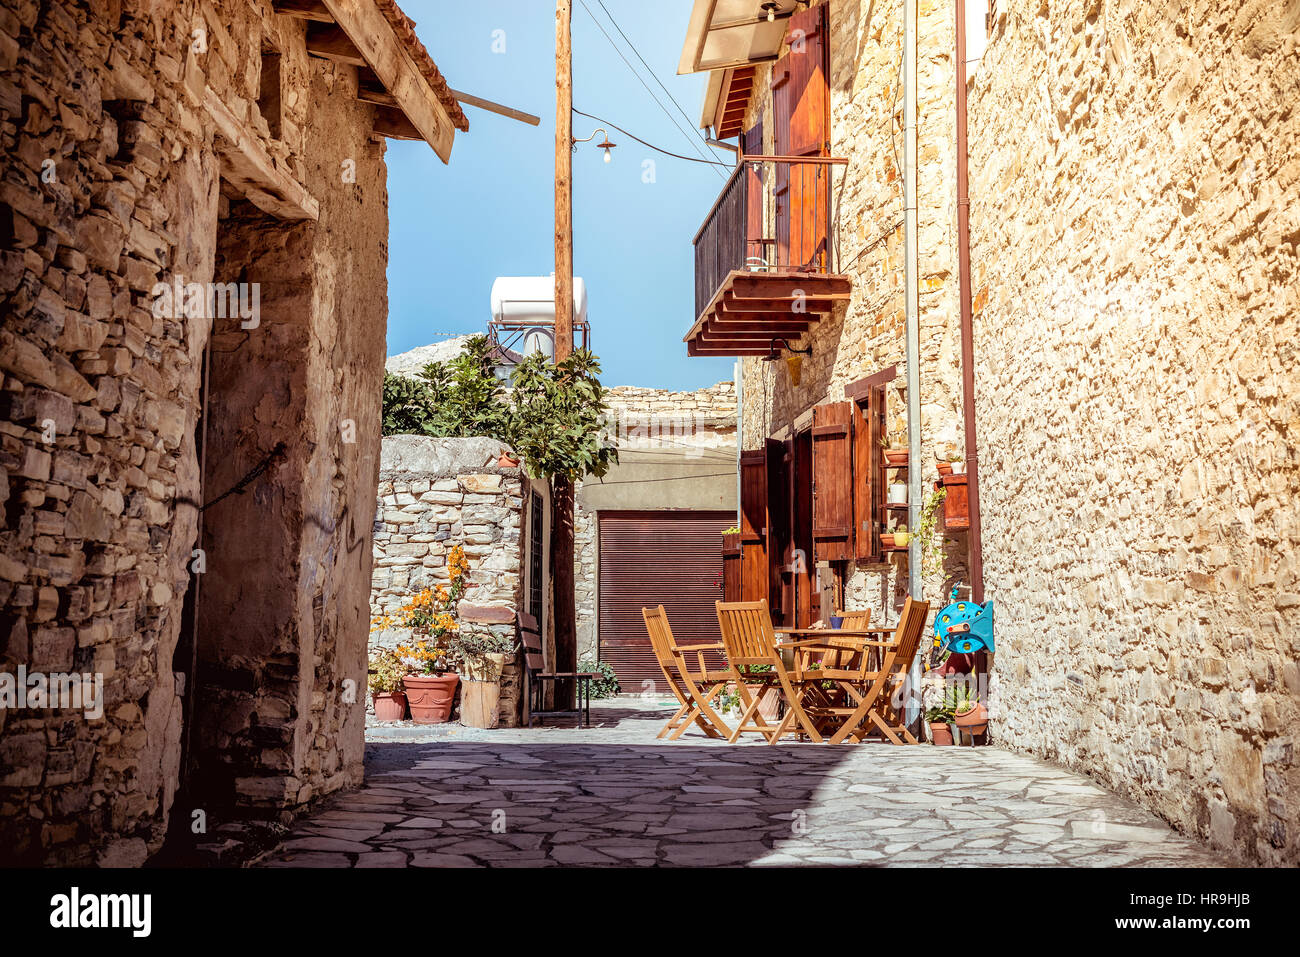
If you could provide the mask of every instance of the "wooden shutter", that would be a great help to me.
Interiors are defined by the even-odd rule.
[[[855,521],[855,557],[860,560],[877,562],[882,560],[879,535],[884,496],[880,441],[883,434],[883,413],[884,393],[883,389],[871,389],[866,402],[853,402],[853,424],[854,480],[853,508]]]
[[[741,520],[740,525],[741,563],[741,585],[742,601],[752,601],[767,598],[769,573],[767,555],[768,504],[767,493],[766,450],[752,450],[741,452],[740,469]]]
[[[840,402],[814,406],[812,431],[813,449],[812,473],[813,481],[813,545],[815,562],[851,560],[854,556],[853,541],[854,510],[853,505],[853,464],[851,434],[853,415],[853,402]]]
[[[827,4],[795,12],[789,19],[786,41],[792,46],[777,62],[773,71],[774,150],[778,156],[829,156],[830,134],[829,61]],[[828,269],[829,167],[822,164],[777,164],[775,172],[777,261],[784,268],[814,267]]]
[[[767,543],[769,574],[768,592],[769,608],[775,621],[783,621],[786,598],[783,583],[783,571],[791,539],[789,468],[785,443],[774,439],[768,439],[765,446],[768,505],[768,528]]]

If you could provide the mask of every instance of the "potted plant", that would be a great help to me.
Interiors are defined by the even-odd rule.
[[[901,505],[907,504],[908,500],[908,486],[904,483],[899,482],[890,484],[887,499],[888,504]]]
[[[399,655],[392,649],[386,649],[379,652],[371,658],[368,678],[368,685],[374,706],[375,718],[381,721],[400,721],[405,717],[407,706],[407,697],[403,690],[403,677],[406,670]]]
[[[770,722],[778,719],[781,702],[781,695],[777,688],[759,683],[752,683],[746,682],[746,688],[751,698],[758,697],[759,701],[757,713]],[[772,665],[750,665],[739,667],[743,675],[766,675],[772,671]],[[745,706],[743,699],[740,704],[742,712]]]
[[[458,631],[455,609],[466,588],[466,578],[469,568],[462,546],[456,545],[449,551],[447,567],[450,585],[424,589],[394,613],[377,618],[371,628],[405,628],[411,630],[412,642],[398,646],[397,654],[409,672],[402,680],[413,720],[422,724],[441,723],[449,720],[459,678],[453,671],[454,656],[447,641]]]
[[[976,694],[968,687],[964,685],[954,686],[955,697],[954,712],[954,724],[965,733],[972,735],[982,734],[987,728],[989,717],[987,709]]]
[[[966,470],[966,464],[964,455],[961,451],[954,449],[949,456],[949,460],[950,470],[952,474],[964,474]]]
[[[491,632],[483,633],[468,633],[460,631],[449,639],[450,648],[462,664],[461,671],[464,682],[462,690],[461,723],[470,727],[491,729],[498,726],[499,718],[500,683],[506,662],[516,651],[516,643],[512,637]]]
[[[900,548],[906,548],[910,541],[910,534],[905,524],[901,524],[895,528],[893,537],[895,547]]]
[[[929,726],[931,743],[936,746],[951,746],[954,742],[951,725],[953,716],[950,710],[942,706],[935,706],[928,709],[925,714],[925,719]]]
[[[881,441],[882,446],[887,465],[893,467],[899,467],[907,465],[908,461],[909,451],[907,447],[894,447],[890,445],[888,436],[884,436]]]
[[[880,532],[881,547],[889,551],[895,547],[895,535],[891,532]]]

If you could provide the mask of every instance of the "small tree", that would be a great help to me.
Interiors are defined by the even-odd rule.
[[[463,352],[451,360],[427,363],[414,379],[386,373],[383,400],[383,435],[412,434],[442,437],[466,437],[489,436],[511,445],[513,421],[503,384],[497,376],[493,358],[494,344],[484,336],[474,336],[467,341]]]
[[[574,565],[574,485],[588,475],[603,476],[618,459],[617,449],[606,442],[604,390],[598,378],[601,369],[596,358],[589,350],[579,350],[554,365],[540,353],[531,354],[512,373],[515,450],[522,458],[529,475],[550,480],[552,493],[551,577],[554,593],[556,671],[576,671],[577,653]],[[572,688],[565,688],[566,699],[572,695]]]

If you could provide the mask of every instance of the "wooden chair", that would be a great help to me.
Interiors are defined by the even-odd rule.
[[[657,734],[658,739],[668,735],[668,740],[676,740],[694,722],[709,737],[717,738],[730,736],[731,729],[713,710],[710,703],[732,678],[731,668],[710,671],[704,659],[704,650],[722,650],[722,643],[679,646],[676,642],[664,608],[661,604],[657,609],[643,608],[642,613],[654,652],[668,687],[680,702],[680,707]],[[695,653],[698,667],[693,667],[687,653]]]
[[[803,708],[802,699],[806,684],[816,672],[803,673],[798,667],[787,669],[776,646],[775,634],[766,600],[755,602],[715,603],[724,646],[737,689],[745,708],[739,723],[727,740],[734,743],[744,733],[758,733],[767,738],[769,744],[774,744],[784,735],[794,733],[796,721],[801,731],[820,744],[823,738]],[[780,724],[774,727],[768,724],[757,711],[762,695],[751,695],[746,683],[754,684],[757,677],[765,687],[777,687],[784,698],[786,710]],[[770,672],[764,675],[742,674],[741,667],[770,666]]]
[[[893,744],[918,743],[890,701],[891,695],[904,681],[918,652],[927,621],[930,604],[908,598],[892,637],[884,641],[867,641],[845,638],[839,640],[859,645],[864,653],[870,648],[879,648],[882,658],[879,668],[861,672],[856,679],[844,679],[839,682],[857,706],[811,707],[812,713],[816,719],[841,718],[838,728],[831,736],[831,743],[840,744],[849,736],[860,742],[872,728],[862,726],[867,720]]]
[[[557,672],[545,670],[541,636],[536,618],[526,613],[519,613],[516,619],[525,654],[526,676],[527,687],[525,699],[528,707],[528,727],[532,728],[534,718],[569,716],[579,718],[581,726],[590,726],[590,681],[600,675],[594,672]],[[545,709],[545,688],[547,682],[556,682],[561,680],[571,680],[576,682],[576,709]]]
[[[873,664],[877,650],[863,647],[861,637],[837,637],[837,629],[827,629],[822,637],[799,642],[796,648],[801,671],[812,677],[814,671],[820,679],[809,686],[806,710],[817,705],[823,706],[823,710],[844,704],[849,699],[845,683],[861,684]],[[870,627],[871,609],[855,611],[839,611],[836,616],[843,619],[840,631],[865,631]],[[815,717],[821,731],[827,722]],[[833,687],[827,688],[826,683],[833,683]]]

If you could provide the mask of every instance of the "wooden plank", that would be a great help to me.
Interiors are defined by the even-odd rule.
[[[335,24],[312,23],[308,28],[306,36],[306,49],[310,55],[363,68],[367,63],[360,50],[345,31]]]
[[[460,91],[450,89],[451,93],[459,103],[472,106],[525,123],[532,126],[538,126],[540,122],[540,117],[479,97]]]
[[[794,290],[801,288],[809,298],[840,300],[850,299],[852,291],[852,280],[847,276],[795,272],[755,274],[735,271],[726,287],[736,298],[753,299],[780,299],[788,301],[796,298]]]
[[[358,88],[357,99],[365,102],[397,108],[396,98],[385,89],[374,72],[367,67],[362,67],[357,70]]]
[[[272,7],[274,13],[285,16],[312,21],[329,23],[333,23],[333,17],[320,0],[273,0]]]
[[[287,220],[319,220],[319,204],[299,182],[277,166],[262,144],[261,139],[238,120],[221,99],[210,87],[205,89],[204,106],[215,123],[217,138],[214,147],[220,158],[222,176],[251,202],[270,215]]]
[[[371,0],[322,0],[336,21],[356,46],[385,89],[394,96],[398,106],[443,161],[449,161],[455,130],[451,119],[384,16]]]
[[[844,388],[844,398],[860,401],[866,399],[873,388],[883,386],[897,377],[897,366],[891,366],[870,376],[865,377],[848,384]]]

